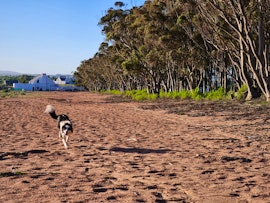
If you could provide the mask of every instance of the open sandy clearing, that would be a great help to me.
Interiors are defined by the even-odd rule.
[[[0,202],[153,202],[157,203],[172,202],[270,202],[270,157],[269,148],[270,144],[268,106],[232,105],[207,102],[198,103],[189,101],[181,102],[172,101],[152,103],[123,102],[110,96],[81,92],[49,92],[37,93],[35,97],[25,98],[0,99]],[[43,113],[47,104],[51,104],[55,106],[57,113],[64,113],[69,115],[74,124],[74,133],[71,137],[69,150],[65,150],[62,143],[59,139],[55,121]]]

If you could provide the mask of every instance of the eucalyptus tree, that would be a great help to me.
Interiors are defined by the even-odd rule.
[[[104,42],[100,46],[100,48],[93,58],[83,61],[74,74],[78,85],[82,85],[87,89],[97,91],[103,90],[120,89],[124,89],[125,83],[123,72],[122,68],[116,65],[111,58],[114,57],[113,47]]]
[[[168,76],[168,71],[166,67],[166,56],[168,51],[163,45],[162,36],[167,35],[169,31],[167,24],[168,17],[164,11],[166,6],[163,1],[147,1],[144,6],[140,8],[140,15],[137,15],[136,23],[139,24],[137,31],[137,35],[143,36],[143,40],[138,50],[141,57],[146,67],[146,71],[150,80],[148,84],[155,93],[159,93],[161,89],[161,85],[163,84],[167,86],[165,82]]]
[[[190,0],[175,0],[171,1],[167,1],[171,11],[170,12],[176,16],[177,20],[177,26],[179,30],[182,34],[182,38],[180,41],[182,45],[179,50],[182,56],[181,61],[185,63],[182,70],[185,70],[186,75],[185,77],[189,85],[189,88],[192,89],[196,87],[202,87],[203,92],[211,90],[212,88],[216,88],[223,85],[226,90],[227,82],[226,75],[223,67],[221,67],[221,58],[222,54],[217,51],[216,47],[212,45],[204,35],[204,31],[208,33],[212,30],[210,24],[204,24],[201,20],[197,6],[196,1]],[[217,79],[219,81],[217,84]]]
[[[88,74],[89,71],[87,70],[91,68],[91,64],[92,60],[90,59],[88,60],[86,60],[82,61],[80,65],[74,73],[75,80],[75,84],[79,86],[83,86],[84,88],[88,90],[91,89],[91,78],[89,76],[93,75],[92,74]]]
[[[153,36],[151,32],[153,32],[153,19],[149,14],[145,7],[135,7],[130,10],[122,10],[121,8],[115,9],[109,9],[106,15],[102,17],[99,24],[103,26],[103,31],[106,36],[107,41],[110,42],[117,52],[115,52],[115,58],[118,57],[118,58],[115,62],[121,63],[122,68],[131,75],[135,75],[137,78],[144,79],[140,81],[142,81],[146,87],[155,92],[159,92],[160,88],[161,80],[160,71],[157,67],[158,62],[157,58],[153,59],[156,55],[155,49],[155,43],[151,44],[152,42]],[[147,36],[151,35],[151,37]]]
[[[178,90],[182,88],[187,88],[191,90],[197,87],[203,87],[203,91],[215,87],[222,86],[226,89],[228,79],[239,88],[244,83],[248,88],[247,100],[255,97],[255,86],[270,100],[269,89],[269,41],[270,35],[269,30],[269,0],[254,0],[250,1],[240,0],[230,0],[226,1],[214,0],[147,0],[143,6],[127,9],[122,9],[125,5],[121,2],[115,2],[116,7],[109,9],[99,22],[106,37],[106,41],[102,43],[99,52],[92,58],[83,62],[74,74],[79,78],[79,82],[92,89],[106,89],[117,88],[122,90],[127,89],[137,89],[147,87],[151,92],[159,93],[161,88],[167,91]]]
[[[111,52],[106,54],[110,55],[111,62],[116,66],[121,67],[123,71],[123,77],[126,76],[129,78],[139,78],[146,74],[144,70],[144,65],[141,60],[138,50],[138,46],[140,45],[142,40],[142,36],[136,35],[135,30],[130,26],[133,22],[135,20],[132,16],[132,10],[123,10],[122,8],[124,4],[117,2],[117,9],[111,8],[107,11],[106,15],[101,18],[99,24],[103,27],[102,30],[106,37],[106,41],[111,45]]]
[[[257,92],[254,90],[258,89],[262,92],[268,102],[270,99],[270,94],[269,90],[270,86],[269,69],[269,43],[270,31],[269,26],[270,6],[269,0],[254,0],[250,1],[242,0],[230,0],[226,1],[214,0],[197,0],[196,2],[200,13],[201,21],[208,25],[207,29],[199,29],[207,41],[213,45],[218,51],[226,54],[230,59],[232,65],[235,69],[242,83],[248,87],[248,93],[246,99],[249,100],[255,97]]]
[[[130,33],[133,33],[133,42],[136,41],[136,46],[134,46],[132,59],[124,63],[126,67],[130,66],[129,70],[136,70],[140,73],[144,73],[148,83],[154,92],[158,93],[162,87],[166,91],[170,91],[179,90],[186,81],[187,87],[191,90],[200,85],[201,79],[201,75],[200,70],[202,69],[205,58],[201,56],[200,50],[195,48],[197,45],[190,39],[181,26],[177,25],[177,16],[174,8],[171,8],[171,1],[163,0],[154,0],[152,1],[146,1],[144,5],[138,9],[133,8],[131,14],[127,18],[130,23],[128,27]],[[136,67],[141,67],[137,69]]]

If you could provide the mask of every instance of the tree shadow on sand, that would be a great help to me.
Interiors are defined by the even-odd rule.
[[[147,154],[153,153],[162,154],[172,151],[173,150],[167,149],[155,149],[139,148],[124,148],[118,147],[114,147],[110,149],[110,151],[117,152],[130,153]]]
[[[50,151],[45,150],[33,149],[35,150],[30,150],[23,152],[0,152],[0,160],[2,160],[6,159],[6,157],[10,156],[14,156],[16,158],[23,158],[28,156],[28,154],[38,154],[47,153]]]

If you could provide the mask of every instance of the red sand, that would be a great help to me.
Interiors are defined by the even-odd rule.
[[[0,133],[0,202],[133,202],[153,202],[157,203],[186,202],[243,202],[270,202],[270,167],[268,107],[253,108],[245,106],[240,109],[218,106],[214,103],[174,102],[149,103],[123,102],[112,99],[111,96],[80,92],[75,93],[67,92],[47,92],[45,93],[36,93],[34,97],[6,99],[0,99],[1,122]],[[66,113],[71,119],[74,126],[74,133],[70,136],[69,149],[65,150],[63,144],[59,139],[55,120],[51,119],[44,111],[47,104],[52,104],[56,109],[56,113]]]

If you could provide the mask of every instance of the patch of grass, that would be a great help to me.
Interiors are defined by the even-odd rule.
[[[24,91],[14,90],[10,90],[4,89],[6,90],[0,90],[0,99],[3,98],[16,98],[20,97],[21,98],[25,97],[27,98],[32,97],[36,97],[40,95],[42,93],[40,92],[30,92]]]
[[[22,96],[26,95],[26,92],[22,91],[17,91],[5,89],[6,90],[1,90],[0,93],[0,98],[10,98]]]

